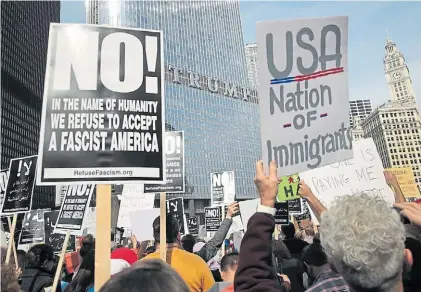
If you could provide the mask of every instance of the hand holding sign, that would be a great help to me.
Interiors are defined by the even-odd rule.
[[[412,224],[417,225],[421,227],[421,204],[415,203],[416,202],[412,202],[410,203],[396,203],[395,202],[394,207],[401,209],[401,210],[400,214],[404,216],[409,219]]]
[[[269,168],[269,176],[266,176],[263,167],[263,161],[261,160],[256,163],[256,175],[254,180],[259,193],[262,205],[273,208],[276,200],[277,193],[278,187],[280,180],[277,176],[277,167],[275,161],[271,161]]]
[[[396,177],[393,173],[388,171],[384,171],[384,174],[386,182],[389,186],[395,186],[399,185],[398,182],[397,178]]]
[[[228,207],[227,218],[230,219],[239,211],[239,204],[236,202],[231,203]]]

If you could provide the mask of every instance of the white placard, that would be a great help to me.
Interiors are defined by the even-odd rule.
[[[349,129],[348,59],[347,55],[348,35],[348,17],[330,17],[284,21],[257,22],[260,120],[263,160],[266,167],[272,159],[278,163],[278,176],[284,176],[316,168],[346,159],[352,158],[351,133]]]
[[[247,225],[249,220],[254,213],[256,213],[259,202],[260,204],[260,199],[251,199],[253,200],[248,200],[239,202],[239,206],[241,214],[242,223],[243,223],[244,232],[246,232],[247,228]]]
[[[313,170],[300,173],[300,177],[312,190],[315,196],[320,200],[322,204],[328,208],[337,198],[347,195],[352,195],[364,192],[370,195],[381,196],[391,205],[394,201],[394,194],[384,179],[382,163],[373,140],[371,138],[355,141],[353,146],[354,158],[329,165]]]
[[[153,222],[160,214],[160,208],[153,208],[153,209],[133,211],[129,213],[129,218],[132,231],[132,234],[134,234],[139,242],[147,240],[154,240],[153,234],[153,230],[152,226]]]

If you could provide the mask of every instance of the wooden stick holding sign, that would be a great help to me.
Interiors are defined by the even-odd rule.
[[[64,260],[64,257],[67,249],[68,243],[70,236],[70,231],[67,231],[63,244],[58,264],[55,275],[53,284],[51,292],[52,291],[56,291],[57,286],[60,280],[60,279],[62,272],[62,268]]]
[[[10,241],[12,242],[12,247],[14,255],[15,265],[16,270],[20,269],[19,268],[19,264],[18,261],[16,248],[14,240],[14,237],[10,237]],[[7,217],[9,228],[10,231],[12,229],[12,225],[10,217]]]
[[[167,214],[166,205],[166,193],[161,191],[160,196],[160,257],[162,261],[166,262],[166,252],[167,248],[166,241],[166,218]]]
[[[107,282],[110,277],[111,241],[110,235],[111,233],[111,185],[97,185],[96,200],[97,205],[96,210],[96,243],[100,243],[95,245],[95,291],[99,291],[102,286]]]
[[[12,249],[12,247],[14,244],[14,237],[17,220],[17,213],[15,213],[13,217],[13,219],[10,230],[10,237],[7,250],[5,262],[7,264],[9,264],[10,260],[11,253]]]
[[[221,208],[222,216],[221,215],[222,219],[221,224],[223,220],[224,220],[225,216],[225,205],[223,204]],[[224,237],[224,241],[223,241],[221,249],[222,249],[222,256],[226,255],[225,254],[225,239]]]

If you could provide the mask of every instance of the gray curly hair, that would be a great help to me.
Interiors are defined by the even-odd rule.
[[[376,288],[386,292],[393,287],[399,279],[403,268],[405,231],[399,215],[381,198],[361,194],[342,197],[327,211],[322,214],[320,232],[322,245],[334,266],[347,282],[351,286],[355,288]]]

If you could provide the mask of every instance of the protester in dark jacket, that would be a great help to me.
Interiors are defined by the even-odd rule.
[[[234,281],[235,292],[262,292],[260,291],[271,292],[288,291],[291,287],[289,282],[283,281],[282,285],[278,286],[277,279],[272,264],[272,237],[275,227],[275,222],[273,216],[277,210],[274,207],[278,188],[279,180],[277,177],[277,171],[276,164],[273,160],[270,165],[270,176],[265,176],[263,169],[263,162],[259,161],[256,165],[256,176],[255,181],[259,194],[261,202],[258,206],[257,211],[249,220],[246,232],[241,243],[239,263]]]
[[[44,244],[39,244],[32,247],[28,252],[25,259],[26,264],[25,268],[23,272],[19,278],[21,290],[25,292],[43,292],[48,290],[53,284],[54,277],[57,267],[57,262],[55,257],[51,246]],[[61,292],[61,288],[58,284],[56,291]]]
[[[284,243],[287,247],[293,258],[298,259],[301,257],[301,252],[302,254],[303,249],[309,245],[308,242],[298,238],[295,238],[295,228],[293,224],[294,223],[289,223],[289,225],[282,225],[282,232],[285,236],[284,240],[283,241]]]

